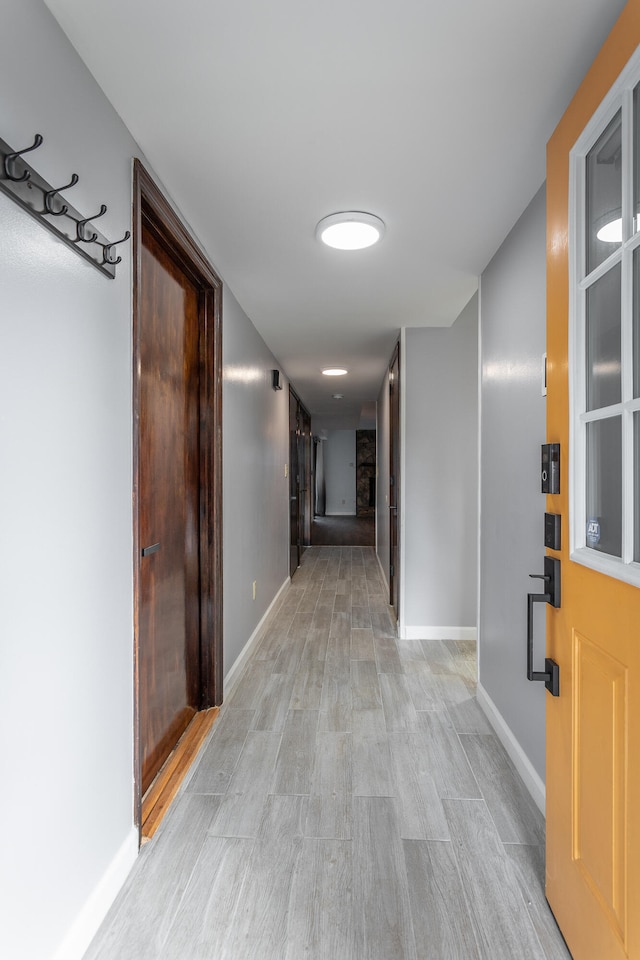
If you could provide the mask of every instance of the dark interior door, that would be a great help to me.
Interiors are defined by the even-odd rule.
[[[311,543],[311,537],[313,513],[312,491],[314,473],[313,469],[312,448],[311,417],[305,408],[301,404],[300,409],[299,464],[300,479],[301,543],[302,553]]]
[[[222,282],[142,164],[136,158],[133,171],[134,224],[133,435],[135,720],[134,763],[135,817],[141,825],[142,797],[196,711],[222,703],[223,673],[222,510]]]
[[[289,394],[290,400],[289,422],[290,442],[289,484],[290,496],[290,575],[292,576],[299,565],[304,549],[311,543],[312,503],[311,417],[291,386]]]
[[[200,665],[199,462],[199,290],[149,229],[143,226],[141,250],[139,337],[139,535],[140,551],[138,664],[140,751],[144,793],[199,706]]]
[[[300,429],[299,424],[299,401],[294,392],[290,390],[289,430],[290,438],[289,481],[290,505],[290,577],[294,574],[300,562],[301,552],[300,521],[300,479],[299,446],[298,441]]]
[[[399,613],[398,588],[399,566],[399,516],[400,442],[400,377],[399,350],[397,345],[389,369],[389,399],[390,421],[389,427],[390,443],[389,512],[389,527],[390,561],[389,575],[390,591],[390,604],[393,608],[397,620]]]

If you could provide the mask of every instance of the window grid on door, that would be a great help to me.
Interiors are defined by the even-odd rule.
[[[635,55],[571,151],[569,239],[570,259],[570,532],[571,559],[617,578],[640,586],[640,55]]]

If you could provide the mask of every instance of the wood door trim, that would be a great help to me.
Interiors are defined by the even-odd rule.
[[[200,710],[221,704],[223,691],[222,467],[222,281],[141,162],[135,157],[133,167],[133,517],[134,653],[134,820],[140,830],[142,819],[142,791],[139,698],[139,599],[140,593],[139,490],[140,466],[139,459],[140,423],[139,340],[141,312],[142,227],[148,228],[167,249],[200,291],[200,486],[200,687],[198,698]]]
[[[219,707],[214,707],[196,714],[144,797],[142,804],[142,835],[143,841],[151,839],[162,821],[183,780],[195,760],[204,741],[219,713]]]

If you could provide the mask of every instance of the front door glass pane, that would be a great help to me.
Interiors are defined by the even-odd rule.
[[[640,397],[640,247],[634,251],[633,258],[633,329],[632,333],[633,341],[633,369],[634,397]]]
[[[622,186],[621,153],[622,133],[621,110],[616,115],[587,155],[586,160],[586,193],[587,197],[586,220],[586,273],[590,273],[619,247],[622,241]]]
[[[634,413],[634,517],[634,561],[640,563],[640,412]]]
[[[591,410],[621,402],[621,265],[617,264],[588,289],[586,307],[586,361],[587,409]]]
[[[587,436],[586,547],[621,558],[622,551],[622,433],[620,416],[587,423]]]
[[[633,225],[634,233],[640,229],[640,85],[634,89],[633,98],[633,146],[634,153],[633,176],[634,206],[633,210],[634,214]]]

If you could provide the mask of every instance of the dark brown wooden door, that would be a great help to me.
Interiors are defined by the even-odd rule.
[[[222,283],[141,162],[134,160],[134,346],[133,393],[134,415],[134,511],[135,787],[136,823],[141,824],[142,796],[195,712],[222,703],[223,680],[222,535]]]
[[[290,499],[290,577],[294,574],[299,565],[301,556],[299,472],[300,468],[299,457],[299,401],[294,392],[290,389],[289,433],[290,437],[289,487]]]
[[[311,542],[312,506],[311,420],[310,415],[290,385],[290,399],[289,422],[290,444],[290,574],[292,577],[299,564],[304,551]]]
[[[399,570],[399,508],[400,454],[400,377],[399,350],[397,346],[389,367],[389,399],[390,421],[389,427],[390,443],[389,518],[390,564],[389,574],[390,592],[390,604],[393,608],[397,620],[399,613],[398,586]]]
[[[199,566],[199,291],[152,233],[143,226],[141,256],[140,325],[139,537],[141,546],[139,616],[139,697],[142,774],[143,794],[199,706],[200,571]]]
[[[300,404],[299,468],[300,480],[300,517],[302,553],[311,543],[311,533],[313,512],[312,507],[312,488],[313,484],[311,418],[306,409]]]

